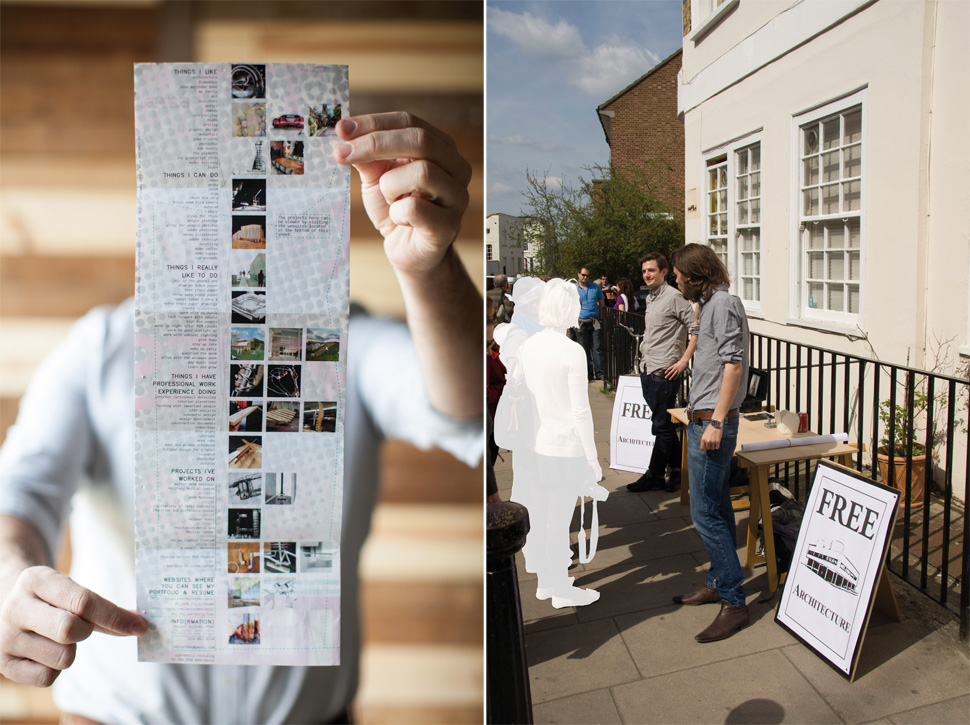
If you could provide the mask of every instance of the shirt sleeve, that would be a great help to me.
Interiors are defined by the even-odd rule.
[[[348,367],[349,384],[356,386],[364,408],[382,436],[407,442],[423,450],[437,447],[446,451],[470,466],[475,466],[482,459],[484,448],[483,418],[479,417],[468,419],[458,419],[443,414],[434,409],[428,400],[412,339],[406,325],[392,320],[353,315],[350,328]],[[448,350],[441,350],[439,354],[448,354]]]
[[[717,348],[718,359],[722,363],[739,363],[743,361],[744,346],[744,337],[741,319],[733,299],[725,294],[725,299],[719,301],[713,311],[713,327]]]
[[[675,308],[677,317],[685,326],[688,332],[688,337],[692,336],[697,337],[699,334],[699,324],[692,305],[679,292],[675,297]]]
[[[61,531],[70,509],[70,501],[92,459],[92,432],[86,387],[88,379],[98,380],[96,370],[101,356],[97,344],[105,339],[107,315],[103,308],[90,312],[73,326],[68,336],[44,361],[36,371],[20,403],[17,421],[9,430],[0,454],[0,512],[23,519],[35,527],[45,543],[49,560],[53,561]]]
[[[574,426],[588,460],[596,460],[597,454],[594,436],[594,429],[588,395],[589,385],[587,377],[587,368],[585,352],[578,343],[573,343],[569,350],[567,381],[570,405]]]

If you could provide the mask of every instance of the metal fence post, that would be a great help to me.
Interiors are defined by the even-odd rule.
[[[487,678],[486,723],[532,724],[531,692],[525,653],[522,618],[514,555],[523,547],[530,525],[526,507],[513,502],[502,502],[487,505],[487,580],[486,584]]]

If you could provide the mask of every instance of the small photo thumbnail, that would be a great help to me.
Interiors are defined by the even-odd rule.
[[[246,363],[230,364],[230,398],[263,398],[264,380],[264,366],[260,364]]]
[[[257,327],[243,327],[233,326],[231,330],[231,360],[243,360],[262,361],[264,356],[265,342],[265,332],[263,328]]]
[[[265,416],[266,432],[299,432],[299,402],[280,400],[278,401],[267,401],[267,411]]]
[[[274,609],[279,605],[281,608],[292,609],[298,600],[297,591],[297,584],[294,579],[282,578],[275,578],[267,580],[263,592],[262,604],[269,609]]]
[[[324,361],[339,361],[340,330],[326,328],[307,328],[306,360],[315,362]]]
[[[302,542],[299,547],[300,571],[304,572],[315,571],[323,573],[332,570],[335,553],[333,549],[324,547],[323,542]]]
[[[232,136],[237,137],[264,137],[266,133],[266,104],[261,102],[232,103]]]
[[[260,519],[261,513],[260,509],[248,508],[230,508],[228,511],[228,535],[230,539],[259,539],[260,535]]]
[[[232,645],[258,645],[260,640],[259,625],[258,614],[250,612],[236,612],[228,615],[230,633],[228,643]]]
[[[266,249],[266,215],[233,215],[232,217],[232,249]]]
[[[333,401],[326,401],[322,402],[307,402],[304,404],[303,421],[303,431],[308,432],[335,432],[336,428],[337,402]]]
[[[272,126],[275,131],[284,132],[291,131],[302,135],[305,121],[304,117],[297,113],[286,113],[272,119]]]
[[[335,135],[335,127],[341,118],[341,103],[334,104],[323,104],[319,106],[314,106],[308,107],[308,132],[311,137],[318,137],[328,135]]]
[[[266,94],[265,71],[265,65],[243,64],[233,64],[231,68],[231,94],[234,99],[264,99]]]
[[[263,413],[263,406],[262,401],[242,400],[229,400],[229,431],[237,433],[262,433]]]
[[[275,398],[300,398],[301,373],[301,365],[267,365],[266,397]]]
[[[270,163],[275,174],[286,175],[304,175],[304,141],[270,141]]]
[[[230,472],[228,485],[229,489],[229,505],[238,505],[243,504],[252,505],[262,503],[262,473],[244,472]]]
[[[232,293],[231,307],[232,311],[231,322],[245,324],[264,324],[266,314],[266,297],[265,292],[255,291],[237,291]]]
[[[233,469],[258,469],[262,467],[261,452],[261,436],[257,435],[238,436],[230,436],[228,446],[228,468]]]
[[[302,328],[270,328],[270,361],[300,361],[302,350]]]
[[[230,542],[227,547],[228,557],[228,574],[255,574],[260,572],[260,542]]]
[[[232,212],[266,212],[266,179],[232,179]]]
[[[266,478],[265,501],[266,505],[291,505],[296,501],[297,481],[297,476],[296,472],[284,473],[274,473],[270,472],[265,474]]]
[[[232,276],[231,283],[233,288],[266,288],[266,252],[251,250],[231,250],[230,255],[230,266],[232,270]]]
[[[231,608],[253,606],[258,606],[260,602],[260,581],[259,577],[251,576],[230,577],[228,584],[228,607]]]
[[[297,568],[296,546],[295,542],[264,542],[263,564],[265,573],[295,573]]]

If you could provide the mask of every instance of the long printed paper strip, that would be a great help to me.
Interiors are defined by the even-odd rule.
[[[348,72],[345,66],[274,64],[142,64],[135,67],[138,204],[136,308],[136,535],[137,607],[153,625],[139,643],[139,660],[163,662],[310,665],[339,665],[340,555],[349,272],[349,171],[332,160],[336,123],[348,110]]]
[[[846,442],[848,439],[847,433],[819,435],[768,441],[755,442],[742,444],[740,448],[741,452],[749,452],[788,447],[794,447],[837,442]]]

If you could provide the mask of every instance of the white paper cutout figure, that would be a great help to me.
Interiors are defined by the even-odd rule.
[[[593,435],[593,422],[589,405],[586,356],[582,346],[566,337],[566,329],[577,324],[581,301],[574,286],[559,278],[542,285],[537,312],[527,303],[520,309],[516,298],[516,315],[508,330],[496,330],[496,340],[506,340],[501,354],[510,372],[496,415],[496,442],[513,451],[513,498],[528,507],[531,525],[527,546],[527,570],[534,569],[538,577],[537,598],[550,599],[555,608],[588,605],[600,598],[596,590],[576,588],[567,571],[573,555],[569,545],[569,528],[577,497],[588,496],[604,501],[609,493],[597,483],[602,477]],[[542,330],[529,335],[532,313]],[[531,297],[532,282],[522,292],[523,303]],[[526,339],[520,342],[523,335],[512,327],[517,324]]]

